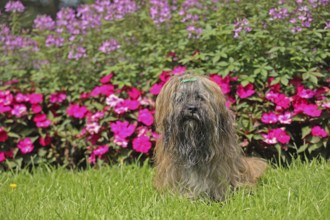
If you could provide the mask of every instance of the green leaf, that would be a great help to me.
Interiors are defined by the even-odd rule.
[[[310,135],[311,130],[312,129],[308,126],[306,126],[302,128],[302,139],[305,138],[309,133]]]

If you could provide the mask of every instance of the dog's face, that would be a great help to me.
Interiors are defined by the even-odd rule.
[[[176,149],[169,149],[177,154],[181,161],[185,161],[187,166],[193,166],[200,162],[204,162],[210,159],[212,152],[211,146],[216,142],[215,138],[219,136],[226,128],[225,124],[228,117],[228,111],[225,105],[225,99],[218,85],[205,77],[185,75],[180,77],[173,77],[165,84],[156,101],[156,123],[163,136],[165,142]]]

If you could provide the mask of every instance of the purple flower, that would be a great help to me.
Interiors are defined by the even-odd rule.
[[[330,29],[330,20],[329,22],[325,22],[325,27],[324,28],[325,30]]]
[[[39,15],[35,18],[34,23],[34,28],[41,30],[53,30],[55,26],[55,23],[51,17],[47,15]]]
[[[82,58],[87,57],[85,48],[81,47],[78,47],[74,49],[69,51],[68,58],[69,59],[73,59],[78,60]]]
[[[111,40],[104,41],[100,47],[99,46],[99,51],[104,52],[102,53],[108,54],[120,48],[120,46],[118,42],[114,39],[109,39]]]
[[[234,38],[238,38],[241,32],[243,31],[247,32],[251,32],[252,30],[252,29],[249,25],[249,21],[245,18],[243,19],[237,19],[234,24]]]
[[[150,13],[151,17],[154,22],[154,23],[159,24],[171,19],[171,10],[167,0],[150,0]]]
[[[285,18],[289,16],[288,10],[285,8],[273,8],[271,9],[270,9],[268,13],[270,16],[271,17],[270,20],[280,20]]]
[[[11,1],[7,2],[7,4],[5,6],[5,11],[8,12],[23,12],[25,8],[23,4],[19,1],[17,0],[15,1]]]
[[[58,47],[62,47],[64,44],[64,38],[57,36],[52,35],[48,35],[45,43],[46,47],[50,47],[53,46]]]

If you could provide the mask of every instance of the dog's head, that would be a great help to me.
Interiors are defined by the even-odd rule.
[[[163,136],[165,142],[170,142],[169,146],[174,146],[180,155],[187,158],[193,164],[208,159],[211,153],[210,147],[218,143],[219,139],[224,134],[233,132],[228,130],[232,125],[228,126],[232,121],[232,117],[229,111],[225,105],[225,98],[218,85],[204,76],[183,75],[185,76],[174,76],[165,84],[156,100],[156,124],[160,132]]]

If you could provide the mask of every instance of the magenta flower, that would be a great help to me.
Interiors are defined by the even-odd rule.
[[[314,126],[311,130],[311,132],[312,136],[327,137],[327,133],[324,129],[319,126]]]
[[[115,135],[114,138],[114,143],[121,147],[126,148],[128,144],[128,142],[126,138],[123,138],[117,135]]]
[[[291,124],[292,121],[291,116],[292,118],[292,113],[288,112],[286,112],[283,114],[278,116],[278,121],[282,124]]]
[[[122,114],[128,111],[129,109],[125,102],[126,101],[122,101],[118,103],[117,104],[114,109],[114,112],[118,114]]]
[[[172,70],[172,74],[175,75],[183,75],[187,69],[186,67],[182,66],[178,66],[176,67]]]
[[[32,112],[36,114],[41,112],[42,111],[42,107],[39,105],[33,105],[31,106]]]
[[[136,152],[145,153],[149,153],[147,152],[151,149],[152,143],[151,145],[150,138],[147,136],[143,135],[138,137],[133,140],[133,148]]]
[[[15,104],[13,107],[12,111],[11,109],[11,114],[16,116],[17,117],[21,117],[27,113],[27,107],[25,105],[21,104]]]
[[[6,2],[8,3],[5,6],[5,11],[8,12],[23,12],[25,9],[24,5],[19,1],[17,0],[13,1]]]
[[[249,83],[248,85],[244,87],[240,84],[238,87],[237,92],[238,96],[242,99],[252,96],[255,92],[254,87],[252,83]]]
[[[275,97],[274,102],[276,105],[284,109],[285,109],[289,108],[291,103],[291,99],[283,94],[279,94],[277,95],[279,96]]]
[[[290,139],[290,137],[285,131],[280,128],[279,128],[268,131],[268,134],[263,134],[261,135],[265,138],[264,139],[263,141],[268,144],[275,144],[279,142],[280,143],[285,144],[289,143]]]
[[[136,100],[124,100],[123,105],[125,106],[130,110],[135,110],[139,108],[140,104],[140,102]]]
[[[17,93],[19,94],[16,94],[15,98],[16,102],[20,103],[23,102],[29,102],[29,96],[21,93]]]
[[[0,105],[2,105],[7,106],[12,104],[14,99],[13,95],[9,92],[11,91],[0,91]]]
[[[115,123],[111,123],[110,127],[112,132],[119,137],[124,139],[130,136],[134,133],[136,126],[136,125],[131,124],[130,125],[128,121],[120,122],[122,121],[116,121]]]
[[[223,94],[227,94],[229,93],[231,89],[230,84],[231,79],[229,75],[225,77],[224,78],[218,75],[214,74],[210,76],[210,79],[219,85]]]
[[[330,102],[325,102],[327,103],[324,103],[321,105],[323,108],[330,109]]]
[[[137,100],[141,95],[141,91],[140,91],[136,88],[132,87],[134,88],[132,88],[127,92],[129,96],[132,100]]]
[[[311,104],[306,104],[304,105],[303,106],[303,113],[306,115],[313,117],[319,117],[321,115],[322,111],[323,110],[318,110],[318,109],[317,105]]]
[[[100,146],[93,150],[92,154],[94,154],[96,156],[101,157],[108,152],[109,148],[108,146],[104,145],[105,146]]]
[[[154,95],[158,95],[160,92],[163,86],[163,84],[161,83],[157,83],[155,84],[150,88],[149,92]]]
[[[86,130],[91,134],[95,134],[99,133],[99,132],[101,128],[101,126],[96,122],[91,122],[93,123],[88,123],[86,126]]]
[[[143,109],[139,111],[138,116],[138,121],[141,122],[146,125],[149,126],[153,124],[154,120],[152,113],[147,109]]]
[[[66,94],[63,92],[56,92],[58,93],[54,93],[50,95],[49,99],[51,103],[62,103],[66,98]]]
[[[44,136],[40,136],[39,140],[39,144],[44,147],[50,145],[52,140],[50,136],[46,135],[48,136],[42,137]]]
[[[100,79],[100,82],[103,84],[109,83],[113,76],[113,74],[111,73],[105,76]]]
[[[0,142],[4,142],[8,139],[8,135],[6,131],[3,127],[0,127]]]
[[[112,94],[106,98],[106,104],[111,107],[115,107],[118,103],[125,101],[124,100],[120,98],[113,94]]]
[[[78,104],[70,104],[67,110],[66,111],[68,115],[79,119],[84,118],[85,116],[88,112],[87,108],[85,106],[81,106]]]
[[[100,111],[99,111],[95,113],[90,117],[90,121],[95,122],[96,122],[100,119],[104,117],[104,112]]]
[[[41,94],[33,93],[29,95],[29,100],[31,104],[38,104],[42,102],[43,102],[43,95]]]
[[[106,85],[97,86],[91,91],[90,95],[93,97],[97,97],[99,95],[104,95],[108,96],[114,93],[114,86],[109,84],[104,84]]]
[[[263,113],[261,119],[262,122],[266,124],[273,124],[277,122],[278,120],[278,118],[276,114],[272,112],[268,113]]]
[[[19,148],[22,154],[26,154],[32,152],[34,148],[32,141],[30,138],[25,138],[23,139],[18,141],[17,147]]]
[[[33,119],[36,124],[36,126],[42,128],[46,128],[50,126],[51,125],[51,121],[47,119],[47,118],[46,114],[39,114],[35,116],[34,119]]]
[[[301,86],[297,88],[297,95],[302,98],[309,99],[314,97],[316,93],[314,90],[309,89],[305,89]]]
[[[4,162],[6,160],[5,153],[4,152],[0,152],[0,162]]]

